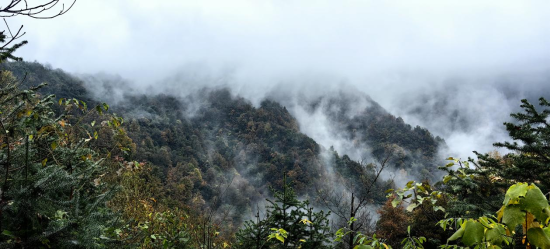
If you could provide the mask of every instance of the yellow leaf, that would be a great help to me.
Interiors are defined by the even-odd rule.
[[[277,239],[282,242],[284,243],[284,239],[281,235],[277,233],[278,234],[275,234],[276,239]]]
[[[47,158],[46,157],[43,161],[42,159],[42,166],[45,166],[47,162]]]
[[[304,224],[312,224],[312,222],[305,218],[299,221],[302,222]]]

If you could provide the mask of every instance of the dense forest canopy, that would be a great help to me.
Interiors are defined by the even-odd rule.
[[[258,107],[227,89],[205,88],[192,94],[192,98],[164,94],[150,95],[127,93],[113,105],[101,104],[81,78],[36,63],[12,62],[2,64],[4,86],[12,89],[11,94],[26,88],[31,97],[21,99],[28,109],[23,115],[11,112],[14,117],[36,119],[33,123],[10,123],[14,133],[3,140],[21,141],[14,148],[4,146],[4,153],[24,155],[24,161],[15,161],[10,154],[10,164],[32,163],[36,169],[18,169],[15,174],[41,182],[59,173],[59,182],[67,182],[67,188],[43,188],[53,195],[67,194],[68,201],[57,208],[48,201],[17,205],[34,205],[38,210],[20,214],[24,217],[40,210],[41,205],[53,208],[51,216],[63,223],[37,221],[43,228],[35,227],[37,234],[43,229],[61,229],[33,239],[31,230],[21,231],[17,222],[23,222],[22,218],[8,219],[2,222],[12,227],[4,233],[6,245],[53,245],[70,248],[71,232],[63,234],[64,225],[75,224],[87,237],[78,237],[76,244],[99,247],[120,244],[130,247],[230,247],[243,248],[298,247],[307,248],[356,246],[367,243],[372,246],[437,245],[445,243],[452,234],[435,226],[438,221],[462,226],[471,219],[496,213],[508,186],[518,182],[532,182],[536,188],[546,192],[546,135],[548,109],[538,113],[534,106],[524,101],[527,112],[513,115],[525,124],[506,124],[512,138],[524,141],[525,145],[507,142],[495,144],[519,153],[502,156],[498,154],[478,154],[479,159],[466,162],[454,161],[460,168],[446,166],[438,173],[437,147],[445,145],[444,141],[420,127],[414,128],[384,110],[374,102],[357,115],[346,115],[353,103],[344,97],[310,102],[311,111],[321,107],[333,124],[357,144],[370,148],[371,155],[358,162],[330,148],[325,148],[301,132],[299,124],[286,108],[273,100],[264,100]],[[83,175],[99,192],[97,198],[88,190],[83,193],[82,205],[103,205],[98,214],[77,212],[71,203],[78,185],[69,177],[76,172],[63,166],[83,159],[92,163],[94,170]],[[391,176],[380,176],[384,172],[414,176],[424,175],[419,184],[409,183],[386,201],[386,190],[398,187]],[[26,134],[27,126],[36,122],[44,127],[57,127],[58,132],[41,134],[43,128],[32,128],[38,134]],[[14,200],[29,198],[34,193],[26,191],[9,196]],[[411,199],[410,188],[416,192],[406,210],[397,203]],[[94,223],[86,224],[78,215],[94,215]],[[61,173],[38,168],[48,166],[51,162]],[[8,94],[5,108],[14,108],[12,98]],[[50,154],[39,153],[41,146],[47,146]],[[456,220],[445,220],[446,215],[463,218]],[[447,173],[440,183],[435,175]],[[72,135],[66,138],[53,136],[65,133]],[[38,111],[43,109],[48,116],[41,117]],[[20,76],[26,78],[22,85],[17,82]],[[34,89],[41,81],[49,84]],[[520,237],[513,236],[508,243],[515,241]],[[541,99],[542,107],[548,103]],[[294,226],[295,221],[304,226]]]

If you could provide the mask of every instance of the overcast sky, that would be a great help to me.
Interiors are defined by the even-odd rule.
[[[332,79],[328,84],[339,84],[344,81],[369,94],[393,113],[406,117],[405,121],[423,125],[450,139],[455,135],[446,120],[424,120],[423,116],[416,116],[411,108],[417,97],[427,93],[439,94],[452,84],[457,94],[448,97],[462,97],[461,109],[451,102],[449,111],[456,109],[463,112],[473,123],[477,117],[481,131],[473,132],[468,128],[461,132],[470,134],[466,138],[462,135],[449,143],[461,143],[469,148],[477,146],[485,148],[494,142],[494,127],[499,126],[512,108],[508,97],[496,82],[505,74],[520,77],[545,74],[550,61],[550,1],[462,0],[371,1],[367,0],[131,0],[78,0],[74,8],[65,15],[51,20],[33,20],[21,17],[7,19],[12,27],[24,23],[28,45],[17,52],[28,61],[36,60],[73,73],[89,73],[104,72],[121,75],[139,85],[152,84],[182,71],[189,72],[196,68],[206,68],[215,72],[231,71],[239,82],[246,82],[246,89],[264,89],[278,80],[304,77],[311,81]],[[477,95],[470,95],[474,87],[485,84]],[[427,100],[427,107],[434,108],[437,103]],[[488,103],[487,109],[476,107]],[[520,104],[514,99],[513,105]]]
[[[438,0],[398,1],[340,0],[168,0],[159,1],[138,0],[78,0],[74,8],[65,15],[52,20],[8,19],[12,25],[25,24],[26,38],[31,43],[19,52],[27,60],[45,62],[72,72],[87,72],[102,71],[118,73],[125,77],[136,78],[152,75],[163,75],[188,63],[203,63],[213,66],[237,66],[247,70],[265,73],[292,70],[328,71],[350,77],[357,77],[374,72],[389,71],[444,73],[466,70],[484,71],[507,70],[527,65],[531,67],[547,63],[550,57],[550,1],[538,1],[442,1]]]

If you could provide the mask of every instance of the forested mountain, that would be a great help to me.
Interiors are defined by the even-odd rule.
[[[141,94],[136,91],[124,91],[125,80],[104,76],[74,77],[60,70],[53,70],[36,63],[2,63],[0,102],[2,106],[1,171],[4,177],[1,196],[2,247],[106,248],[119,245],[128,248],[353,248],[433,248],[445,244],[499,248],[549,247],[548,230],[550,206],[543,192],[548,192],[548,100],[539,99],[539,109],[524,99],[521,106],[525,112],[510,115],[519,123],[504,123],[510,136],[521,143],[494,143],[515,152],[504,155],[476,153],[477,160],[462,161],[450,157],[447,166],[439,167],[445,175],[442,181],[430,183],[436,172],[438,148],[445,145],[443,140],[420,127],[413,128],[389,113],[365,95],[339,93],[306,100],[299,103],[305,112],[326,115],[326,124],[360,152],[358,162],[331,147],[326,149],[306,134],[299,121],[292,114],[297,112],[295,104],[289,109],[270,97],[256,106],[225,88],[204,88],[184,96],[165,94]],[[416,177],[423,182],[408,181],[401,189],[394,189],[396,173],[401,181]],[[90,83],[90,77],[108,87],[98,94]],[[111,107],[101,101],[117,97]],[[45,81],[50,85],[34,87]]]
[[[362,162],[355,162],[345,155],[341,156],[335,151],[324,148],[302,133],[297,121],[285,107],[272,100],[264,100],[257,108],[245,99],[233,95],[228,88],[205,88],[188,96],[174,96],[167,94],[147,95],[124,90],[119,98],[110,105],[110,111],[124,118],[124,127],[135,148],[126,154],[125,159],[151,163],[162,184],[163,194],[175,205],[183,204],[198,208],[225,209],[238,228],[242,218],[251,215],[257,203],[270,195],[269,186],[280,190],[283,186],[283,176],[285,172],[299,196],[307,195],[314,196],[318,183],[324,183],[335,172],[351,182],[357,180],[361,167],[370,163],[378,163],[385,155],[384,147],[396,146],[387,170],[403,169],[413,175],[423,175],[426,180],[436,168],[435,157],[438,146],[445,144],[439,137],[435,138],[426,130],[419,127],[413,128],[385,111],[373,101],[371,106],[352,117],[347,113],[353,105],[353,100],[344,96],[321,99],[308,103],[311,111],[321,107],[333,123],[333,128],[339,130],[359,147],[372,148],[372,156]],[[89,106],[94,106],[101,102],[94,91],[102,91],[103,85],[111,87],[98,95],[104,97],[125,88],[121,80],[113,77],[96,78],[97,89],[88,82],[93,76],[75,77],[58,69],[54,70],[38,63],[14,62],[2,64],[2,69],[12,71],[17,78],[23,79],[23,87],[34,86],[44,82],[49,84],[39,90],[43,94],[55,94],[57,98],[75,98],[86,101]],[[378,204],[384,201],[382,190],[372,195]],[[330,104],[322,106],[318,104],[326,101]]]

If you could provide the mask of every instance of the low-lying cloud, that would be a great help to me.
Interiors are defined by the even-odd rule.
[[[302,0],[292,1],[268,0],[136,1],[80,0],[66,15],[50,20],[34,20],[21,17],[7,19],[11,26],[24,24],[29,44],[17,52],[27,60],[38,60],[74,73],[89,73],[102,72],[120,75],[131,82],[132,88],[185,94],[204,86],[229,85],[235,93],[250,99],[256,104],[279,88],[314,96],[325,93],[328,89],[351,88],[367,94],[395,115],[402,116],[405,122],[423,126],[446,140],[451,149],[448,153],[462,157],[470,156],[472,150],[487,151],[492,149],[491,144],[507,137],[502,125],[510,113],[518,110],[519,100],[525,97],[533,99],[548,92],[548,74],[550,31],[550,1],[444,1],[426,0],[416,1]],[[298,118],[305,133],[312,136],[319,127],[308,127],[324,118],[313,115],[306,119]]]

